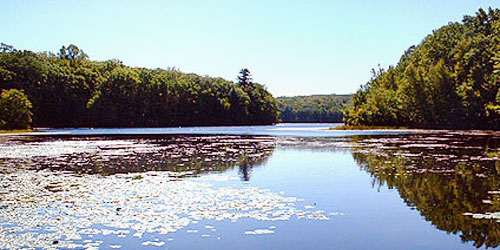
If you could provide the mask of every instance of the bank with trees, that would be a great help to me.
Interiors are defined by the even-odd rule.
[[[5,90],[15,89],[23,92],[32,105],[32,126],[37,127],[150,127],[173,126],[265,124],[275,123],[278,119],[278,109],[276,101],[263,85],[253,82],[249,71],[245,69],[240,72],[239,81],[235,83],[221,78],[209,77],[183,73],[176,69],[154,69],[130,67],[115,59],[101,62],[89,60],[87,55],[75,45],[63,46],[57,54],[50,52],[34,52],[27,50],[17,50],[13,46],[2,44],[0,48],[0,89]]]
[[[352,106],[344,110],[344,121],[349,125],[398,126],[405,126],[421,128],[499,129],[500,129],[500,10],[491,8],[487,10],[480,9],[475,16],[465,16],[462,22],[453,22],[434,31],[423,40],[419,45],[410,47],[405,51],[397,65],[384,69],[373,70],[372,78],[355,93],[352,99]]]

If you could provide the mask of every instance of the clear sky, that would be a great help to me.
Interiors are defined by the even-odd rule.
[[[116,1],[94,0],[28,1],[2,0],[0,4],[0,41],[22,49],[57,52],[62,45],[74,44],[85,51],[93,60],[119,59],[127,65],[154,68],[175,67],[183,71],[235,80],[240,68],[249,68],[255,81],[264,84],[274,96],[283,96],[336,93],[340,94],[353,93],[370,78],[370,70],[380,64],[384,67],[397,63],[403,51],[411,45],[418,44],[427,34],[451,21],[460,21],[464,15],[472,15],[481,7],[500,8],[500,0],[386,0],[288,1],[272,0],[232,1],[213,0]]]

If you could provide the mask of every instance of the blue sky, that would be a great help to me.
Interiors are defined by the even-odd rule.
[[[0,41],[14,46],[19,49],[56,52],[62,45],[75,44],[86,52],[92,60],[119,59],[128,65],[155,68],[175,67],[183,71],[235,80],[237,74],[241,68],[249,68],[255,81],[264,84],[274,96],[283,96],[336,93],[340,94],[353,93],[370,78],[370,70],[380,64],[384,67],[397,63],[403,51],[413,44],[418,44],[427,34],[451,21],[460,21],[464,15],[472,15],[481,7],[500,8],[500,0],[417,0],[399,1],[393,0],[299,1],[261,0],[247,1],[198,0],[160,1],[107,1],[103,0],[75,1],[68,0],[62,1],[25,1],[3,0],[0,9]]]

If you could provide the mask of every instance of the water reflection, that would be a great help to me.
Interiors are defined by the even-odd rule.
[[[498,247],[500,243],[500,224],[497,217],[491,216],[486,219],[482,216],[470,216],[474,214],[487,214],[500,211],[500,167],[499,154],[500,137],[491,134],[444,133],[431,135],[412,135],[388,137],[353,137],[354,146],[352,155],[359,166],[373,177],[373,186],[378,187],[384,185],[397,189],[401,197],[407,205],[418,210],[423,217],[439,229],[459,235],[463,242],[472,242],[475,247]]]
[[[79,174],[97,174],[105,176],[121,173],[127,173],[157,171],[181,172],[190,176],[213,171],[220,172],[239,166],[242,181],[249,181],[252,167],[264,164],[275,148],[275,138],[262,136],[160,136],[123,137],[115,136],[113,137],[23,137],[4,142],[2,146],[9,150],[0,150],[0,168],[6,171],[12,167],[39,170],[48,169],[56,171],[68,171]]]
[[[120,248],[123,243],[125,249],[151,245],[161,247],[178,238],[182,240],[187,234],[198,233],[197,224],[205,223],[205,227],[199,231],[201,238],[217,237],[219,241],[221,235],[212,223],[226,221],[232,224],[244,219],[246,226],[250,219],[264,224],[302,220],[329,221],[329,211],[302,207],[304,199],[277,193],[257,187],[233,186],[234,177],[216,173],[203,175],[198,178],[175,179],[182,176],[217,171],[221,171],[240,166],[241,179],[245,181],[250,179],[251,170],[256,166],[264,164],[275,148],[275,137],[221,136],[170,136],[165,137],[136,138],[130,137],[96,138],[88,137],[34,138],[17,138],[4,141],[0,144],[0,181],[2,188],[0,192],[0,249],[32,248],[37,249],[93,249],[97,247]],[[265,227],[256,227],[243,233],[249,235],[274,234],[277,227],[273,224]],[[111,239],[109,235],[114,235],[123,240]],[[228,225],[219,227],[223,233]]]
[[[289,148],[312,151],[304,156],[315,165],[319,151],[349,151],[360,168],[371,176],[375,189],[385,186],[398,191],[400,197],[410,208],[418,210],[421,215],[438,229],[459,235],[463,242],[470,242],[477,247],[500,247],[500,216],[494,213],[500,211],[500,136],[495,133],[442,131],[416,134],[343,137],[320,137],[221,136],[143,136],[75,137],[32,137],[0,138],[0,177],[4,175],[3,189],[0,193],[8,206],[0,207],[6,218],[16,219],[25,210],[25,218],[31,218],[38,208],[53,206],[62,211],[77,211],[75,218],[100,218],[99,223],[117,228],[148,225],[139,232],[162,232],[186,227],[186,223],[174,224],[181,221],[158,208],[168,208],[176,216],[185,217],[185,210],[194,212],[188,220],[232,218],[254,218],[265,221],[283,217],[288,221],[290,216],[305,213],[296,207],[297,200],[288,200],[270,192],[266,193],[256,188],[237,190],[227,187],[220,189],[211,186],[215,179],[230,179],[230,176],[205,175],[197,180],[209,177],[215,178],[206,183],[192,182],[188,180],[171,182],[180,176],[237,170],[242,181],[247,181],[259,175],[251,172],[258,166],[265,165],[276,148]],[[271,200],[273,209],[281,209],[278,216],[268,217],[268,204]],[[315,188],[327,190],[324,195],[333,200],[329,189],[309,183]],[[246,213],[228,214],[228,208],[235,207]],[[156,220],[159,216],[165,216],[160,222],[169,224],[160,229]],[[145,214],[147,208],[158,212],[154,217]],[[347,200],[340,197],[336,206],[342,207]],[[210,212],[201,217],[196,212],[201,209]],[[280,169],[273,165],[278,171],[289,171],[290,166],[285,166]],[[52,173],[69,172],[68,176],[61,174],[60,179]],[[144,221],[137,222],[135,217],[144,215]],[[40,171],[20,171],[19,175],[13,172],[19,170],[31,169]],[[270,163],[266,170],[275,176]],[[286,179],[284,186],[292,185],[293,181]],[[221,190],[233,196],[220,196]],[[253,213],[255,209],[262,209],[262,213]],[[50,220],[54,226],[61,222]],[[289,228],[295,228],[296,224],[289,224]],[[77,208],[67,207],[68,202]],[[81,220],[75,220],[75,224],[81,224]],[[119,226],[116,221],[126,223]],[[350,185],[340,188],[351,189]],[[170,175],[175,171],[180,175]],[[295,178],[303,178],[299,173]],[[136,173],[127,175],[117,173]],[[68,226],[69,231],[75,228]]]

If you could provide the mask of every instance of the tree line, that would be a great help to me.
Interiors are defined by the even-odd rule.
[[[336,95],[318,95],[306,96],[284,97],[277,97],[280,113],[280,120],[283,122],[329,122],[340,123],[344,119],[341,110],[345,105],[349,105],[352,97],[351,95]]]
[[[41,52],[37,53],[27,50],[17,50],[12,46],[1,43],[0,52],[0,90],[15,90],[26,96],[32,109],[32,126],[37,127],[144,127],[210,125],[270,124],[278,121],[278,109],[276,101],[263,85],[253,82],[248,69],[242,69],[237,83],[218,78],[182,73],[174,68],[164,69],[151,69],[130,67],[115,59],[101,62],[89,60],[87,55],[75,45],[63,46],[57,54],[50,52]]]
[[[500,10],[490,8],[486,11],[480,8],[475,16],[465,16],[462,22],[451,23],[436,30],[425,38],[418,46],[412,46],[404,53],[396,66],[391,66],[387,69],[373,70],[372,78],[353,95],[351,107],[344,109],[345,123],[350,125],[403,126],[422,128],[496,129],[500,129]]]

